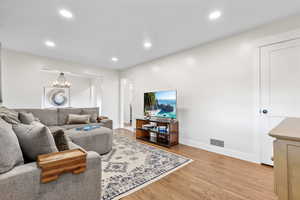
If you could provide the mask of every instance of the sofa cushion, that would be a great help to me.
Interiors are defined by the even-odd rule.
[[[50,131],[47,127],[42,124],[38,122],[34,122],[30,125],[22,124],[13,125],[13,129],[17,136],[22,150],[26,157],[31,160],[36,160],[38,155],[51,153],[54,152],[58,152],[54,139]]]
[[[67,124],[68,116],[70,114],[75,114],[80,115],[82,110],[81,108],[58,108],[58,125],[62,125]]]
[[[97,119],[99,114],[99,107],[96,107],[92,108],[82,108],[82,110],[81,114],[86,114],[91,115],[90,120],[91,123],[97,123]]]
[[[74,114],[70,114],[69,113],[68,118],[67,124],[86,124],[90,123],[90,119],[91,115],[80,115]]]
[[[64,130],[60,129],[58,130],[57,130],[53,132],[52,133],[56,146],[59,151],[64,151],[69,149],[68,141],[66,136]]]
[[[31,124],[34,120],[35,122],[35,118],[33,114],[31,113],[24,112],[20,112],[19,114],[19,118],[21,122],[21,123],[26,124]]]
[[[34,108],[32,109],[13,109],[16,110],[18,112],[26,112],[31,113],[37,118],[44,124],[48,126],[54,126],[58,124],[58,120],[57,109],[55,108],[50,108],[42,109],[38,108]]]
[[[12,124],[16,124],[20,123],[19,119],[18,118],[18,112],[14,110],[10,109],[7,108],[2,106],[1,108],[0,106],[0,117],[6,121],[7,123]]]
[[[2,173],[6,172],[10,170],[15,166],[24,163],[21,149],[17,137],[13,131],[12,126],[13,125],[9,124],[0,118],[0,173]]]

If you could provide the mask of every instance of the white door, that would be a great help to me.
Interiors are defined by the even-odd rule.
[[[300,117],[300,39],[293,40],[282,42],[267,46],[261,48],[261,122],[261,163],[273,165],[271,158],[273,155],[273,139],[268,134],[269,131],[280,123],[285,117]]]

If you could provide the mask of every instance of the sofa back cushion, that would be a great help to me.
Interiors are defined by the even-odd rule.
[[[67,124],[68,120],[69,113],[70,114],[75,114],[80,115],[82,111],[82,109],[80,108],[58,108],[58,125],[63,125]]]
[[[12,129],[12,125],[6,122],[0,118],[0,174],[6,172],[10,170],[15,166],[19,164],[23,164],[23,158],[22,153],[17,137],[13,131]]]
[[[93,123],[97,123],[97,119],[99,115],[99,107],[94,107],[90,108],[82,108],[82,110],[81,114],[85,115],[89,115],[91,116],[90,118],[90,122]]]
[[[1,106],[0,109],[0,117],[8,123],[11,124],[16,124],[20,123],[20,120],[18,118],[18,112],[14,110],[6,108],[6,107]]]
[[[30,109],[14,109],[18,112],[24,112],[31,113],[37,118],[41,121],[40,122],[48,126],[54,126],[58,124],[58,120],[57,109],[55,108],[39,109],[41,108],[34,108]]]
[[[21,122],[21,123],[26,124],[31,124],[32,122],[36,120],[36,118],[32,113],[26,112],[19,112],[19,118]]]
[[[41,123],[45,124],[47,126],[59,126],[67,124],[69,114],[86,115],[91,115],[90,121],[91,123],[95,123],[97,122],[97,118],[99,114],[99,107],[93,107],[91,108],[47,108],[43,109],[39,108],[34,108],[30,109],[24,108],[18,109],[14,109],[15,111],[20,112],[32,113],[35,117],[39,119]]]

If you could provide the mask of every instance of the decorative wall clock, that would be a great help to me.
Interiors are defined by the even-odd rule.
[[[44,87],[44,95],[43,99],[44,105],[45,108],[54,107],[70,107],[70,88],[64,88],[48,87]]]

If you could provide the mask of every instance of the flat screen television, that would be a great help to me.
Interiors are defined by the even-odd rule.
[[[177,115],[177,92],[174,90],[170,91],[164,91],[150,92],[144,93],[144,115],[153,117],[162,118],[176,119]]]

